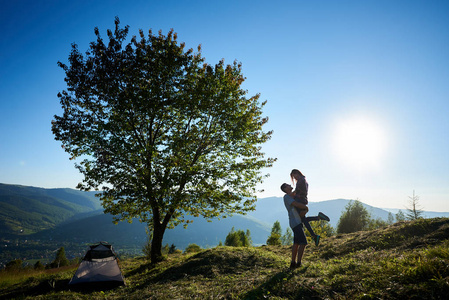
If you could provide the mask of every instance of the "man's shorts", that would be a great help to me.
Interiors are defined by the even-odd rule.
[[[303,245],[307,245],[307,241],[305,233],[304,232],[303,225],[302,223],[296,226],[292,229],[294,236],[293,238],[294,244]]]

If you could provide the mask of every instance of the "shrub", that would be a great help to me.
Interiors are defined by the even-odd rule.
[[[172,244],[169,249],[168,252],[169,254],[173,254],[176,253],[177,250],[175,245],[173,244]]]
[[[242,247],[246,247],[250,246],[250,244],[249,229],[246,234],[243,230],[241,230],[235,231],[234,227],[232,227],[231,232],[229,232],[226,238],[225,242],[225,246]]]
[[[11,261],[6,264],[5,269],[8,271],[17,271],[22,269],[23,260],[17,259],[12,261]]]
[[[267,242],[266,240],[267,245],[282,245],[281,238],[282,237],[278,234],[272,232],[270,236],[268,237]]]
[[[320,221],[316,221],[310,222],[310,224],[315,234],[320,235],[322,239],[323,238],[332,236],[336,233],[335,232],[334,228],[328,222],[321,220]],[[306,236],[310,238],[311,236],[309,231],[305,229],[305,232]]]
[[[39,261],[37,261],[34,265],[34,269],[37,270],[41,270],[45,269],[45,266]]]
[[[198,252],[202,250],[201,247],[196,244],[192,243],[194,244],[190,244],[186,247],[185,252],[186,253],[191,253]]]

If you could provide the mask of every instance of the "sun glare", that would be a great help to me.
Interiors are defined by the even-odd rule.
[[[353,168],[363,171],[379,168],[386,149],[386,139],[385,134],[381,126],[373,121],[368,119],[359,117],[359,118],[346,119],[338,122],[335,128],[334,137],[334,145],[335,153],[341,162],[347,166]]]

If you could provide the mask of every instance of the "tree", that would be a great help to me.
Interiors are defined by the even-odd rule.
[[[248,245],[251,246],[253,242],[252,243],[251,233],[249,229],[247,229],[245,235],[248,241]]]
[[[374,219],[375,218],[370,218],[368,226],[364,229],[372,230],[385,227],[389,225],[388,222],[389,221],[385,221],[380,218]]]
[[[198,46],[198,53],[190,49],[185,52],[185,44],[177,42],[177,34],[170,30],[165,37],[160,30],[157,36],[150,31],[147,36],[140,29],[140,39],[133,36],[128,44],[124,44],[130,27],[121,28],[117,17],[114,31],[107,30],[108,42],[104,41],[95,27],[96,41],[91,42],[89,50],[83,55],[74,43],[67,64],[57,62],[65,72],[67,89],[58,94],[63,111],[61,116],[55,115],[52,126],[55,139],[62,142],[63,149],[70,154],[70,159],[78,159],[75,165],[84,176],[84,181],[77,186],[82,190],[104,190],[99,196],[106,213],[114,214],[114,223],[126,220],[131,223],[134,217],[146,223],[153,234],[151,246],[151,261],[156,262],[161,259],[162,240],[166,229],[191,222],[190,217],[204,216],[207,220],[253,210],[255,206],[257,186],[266,176],[261,172],[272,165],[275,159],[265,157],[261,150],[261,145],[270,139],[272,132],[262,130],[268,119],[262,116],[262,108],[266,102],[259,102],[259,95],[246,97],[247,91],[240,87],[245,80],[240,63],[225,65],[223,60],[212,66],[206,63]]]
[[[421,218],[422,218],[424,212],[418,202],[419,202],[419,196],[415,195],[415,191],[413,189],[413,195],[411,198],[409,195],[410,202],[409,200],[409,205],[410,205],[407,209],[408,213],[407,211],[406,218],[409,220],[415,220]]]
[[[248,229],[246,234],[243,230],[237,230],[236,232],[233,226],[231,230],[226,237],[225,242],[225,246],[240,247],[247,247],[251,245],[250,242],[251,239],[247,234],[249,234],[249,230]]]
[[[397,214],[395,216],[397,222],[405,221],[405,214],[401,211],[403,210],[399,210]]]
[[[66,257],[65,251],[64,247],[62,247],[58,249],[55,259],[50,265],[51,268],[57,268],[70,265],[69,264],[69,260]]]
[[[171,254],[175,253],[176,249],[177,250],[175,245],[173,244],[172,244],[169,249],[168,253]]]
[[[276,234],[280,236],[282,235],[282,231],[281,226],[279,221],[275,221],[272,228],[271,233],[272,233]]]
[[[395,219],[394,218],[393,214],[390,212],[388,213],[387,224],[389,225],[393,224]]]
[[[285,232],[283,236],[282,234],[281,241],[282,245],[292,245],[293,243],[293,235],[292,231],[290,227],[287,227]]]
[[[272,228],[271,233],[266,242],[268,246],[269,245],[282,245],[281,239],[282,233],[281,226],[279,221],[275,221]]]
[[[360,201],[357,200],[353,201],[351,200],[345,208],[345,210],[340,217],[337,227],[337,233],[349,233],[368,229],[370,223],[371,217],[369,213]]]

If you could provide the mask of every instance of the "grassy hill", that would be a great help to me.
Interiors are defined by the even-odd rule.
[[[47,229],[80,215],[100,209],[101,205],[93,192],[82,192],[71,189],[48,189],[16,185],[0,184],[0,235],[4,236],[19,235],[27,235]]]
[[[171,255],[164,261],[156,265],[151,265],[143,258],[126,259],[120,262],[121,268],[126,280],[126,286],[108,290],[97,290],[71,291],[68,286],[68,282],[76,270],[76,266],[58,270],[12,273],[0,272],[0,298],[47,299],[245,299],[446,299],[449,294],[449,218],[436,218],[397,223],[391,226],[373,231],[339,235],[325,239],[318,247],[311,245],[307,248],[302,267],[293,271],[288,270],[291,248],[286,246],[267,246],[247,248],[218,247],[193,254]]]

